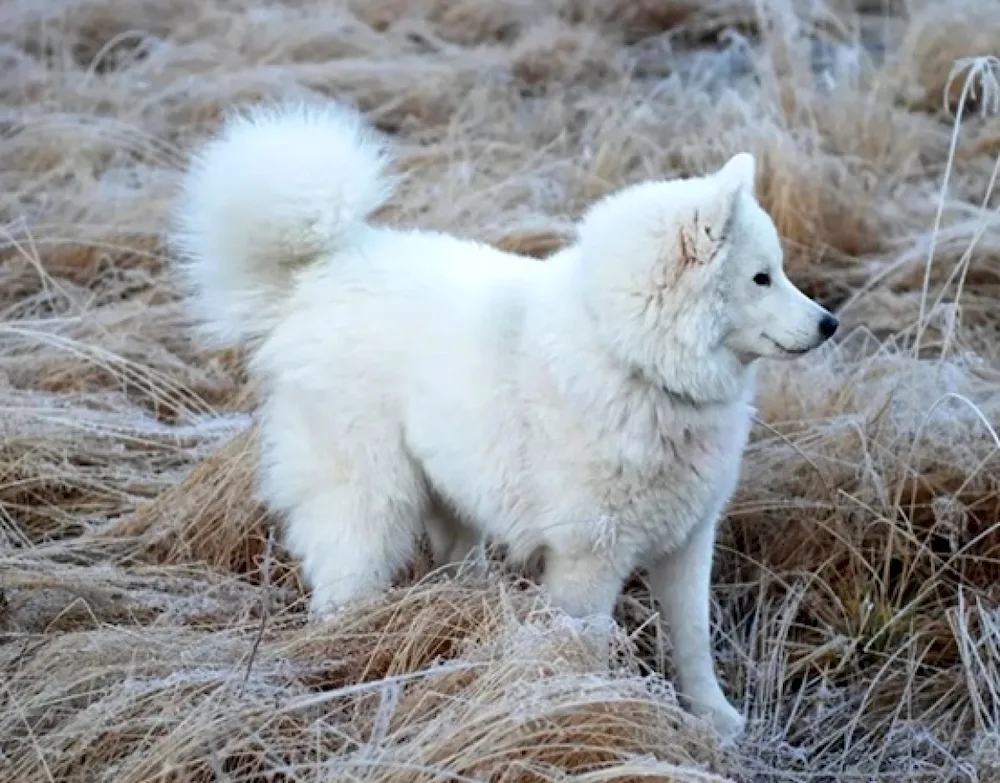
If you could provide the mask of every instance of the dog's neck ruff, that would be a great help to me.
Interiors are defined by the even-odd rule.
[[[704,400],[698,399],[688,393],[675,389],[664,383],[657,384],[660,391],[670,398],[673,403],[680,406],[697,409],[727,405],[732,402],[729,400],[724,400],[712,399]]]
[[[695,410],[710,408],[723,407],[731,405],[737,400],[739,395],[722,397],[698,397],[686,391],[675,387],[661,379],[657,378],[639,367],[633,367],[633,377],[639,378],[668,397],[672,403],[678,406]]]

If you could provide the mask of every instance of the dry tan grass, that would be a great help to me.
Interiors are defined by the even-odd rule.
[[[993,63],[981,58],[1000,55],[1000,19],[993,0],[894,3],[641,0],[381,0],[194,3],[175,0],[10,0],[0,10],[0,595],[0,779],[14,781],[484,780],[887,781],[1000,780],[1000,485],[995,428],[1000,420],[1000,233],[991,179],[1000,145]],[[541,256],[565,243],[572,221],[592,199],[631,180],[703,171],[743,148],[760,156],[760,195],[785,237],[791,274],[808,291],[840,309],[847,327],[838,344],[793,365],[767,368],[759,397],[760,419],[719,551],[716,598],[717,659],[727,689],[752,718],[748,735],[733,749],[720,749],[710,731],[676,707],[668,642],[639,577],[620,601],[616,654],[609,661],[529,583],[500,572],[450,581],[419,564],[387,597],[319,628],[305,625],[298,576],[254,491],[254,399],[238,352],[210,353],[193,343],[164,260],[161,234],[184,157],[234,103],[313,94],[353,100],[397,140],[408,182],[384,218],[440,228]]]

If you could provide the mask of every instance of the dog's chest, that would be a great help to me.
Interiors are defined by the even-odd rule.
[[[592,499],[599,511],[593,523],[593,545],[620,549],[640,557],[654,557],[680,546],[694,527],[709,520],[728,499],[736,485],[749,422],[748,411],[734,410],[715,420],[660,430],[653,435],[623,441],[618,450],[590,464]]]

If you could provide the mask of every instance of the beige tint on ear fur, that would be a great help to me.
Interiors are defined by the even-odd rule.
[[[749,153],[738,153],[730,158],[721,168],[707,178],[707,182],[713,183],[709,203],[696,212],[693,223],[693,242],[685,239],[683,228],[681,240],[683,258],[700,259],[704,262],[714,259],[725,238],[724,234],[732,216],[740,193],[754,194],[755,173],[756,167],[754,157]]]

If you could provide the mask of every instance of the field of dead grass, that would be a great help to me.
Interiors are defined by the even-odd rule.
[[[523,781],[576,780],[777,781],[1000,781],[1000,372],[1000,220],[993,188],[1000,142],[995,72],[1000,36],[995,0],[801,0],[349,0],[6,0],[0,7],[0,740],[0,779],[7,781]],[[616,653],[609,662],[529,584],[504,574],[448,581],[420,564],[392,594],[330,626],[305,624],[301,586],[276,528],[254,499],[254,397],[237,352],[211,353],[192,343],[161,238],[185,157],[233,104],[317,94],[353,101],[395,138],[408,181],[384,219],[440,228],[541,256],[564,243],[573,220],[592,199],[628,181],[704,171],[744,148],[759,156],[759,193],[785,238],[791,277],[843,316],[838,342],[795,364],[767,368],[758,398],[760,416],[717,556],[715,622],[718,664],[728,693],[751,718],[748,735],[730,749],[677,707],[671,685],[670,648],[638,577],[620,602]]]

